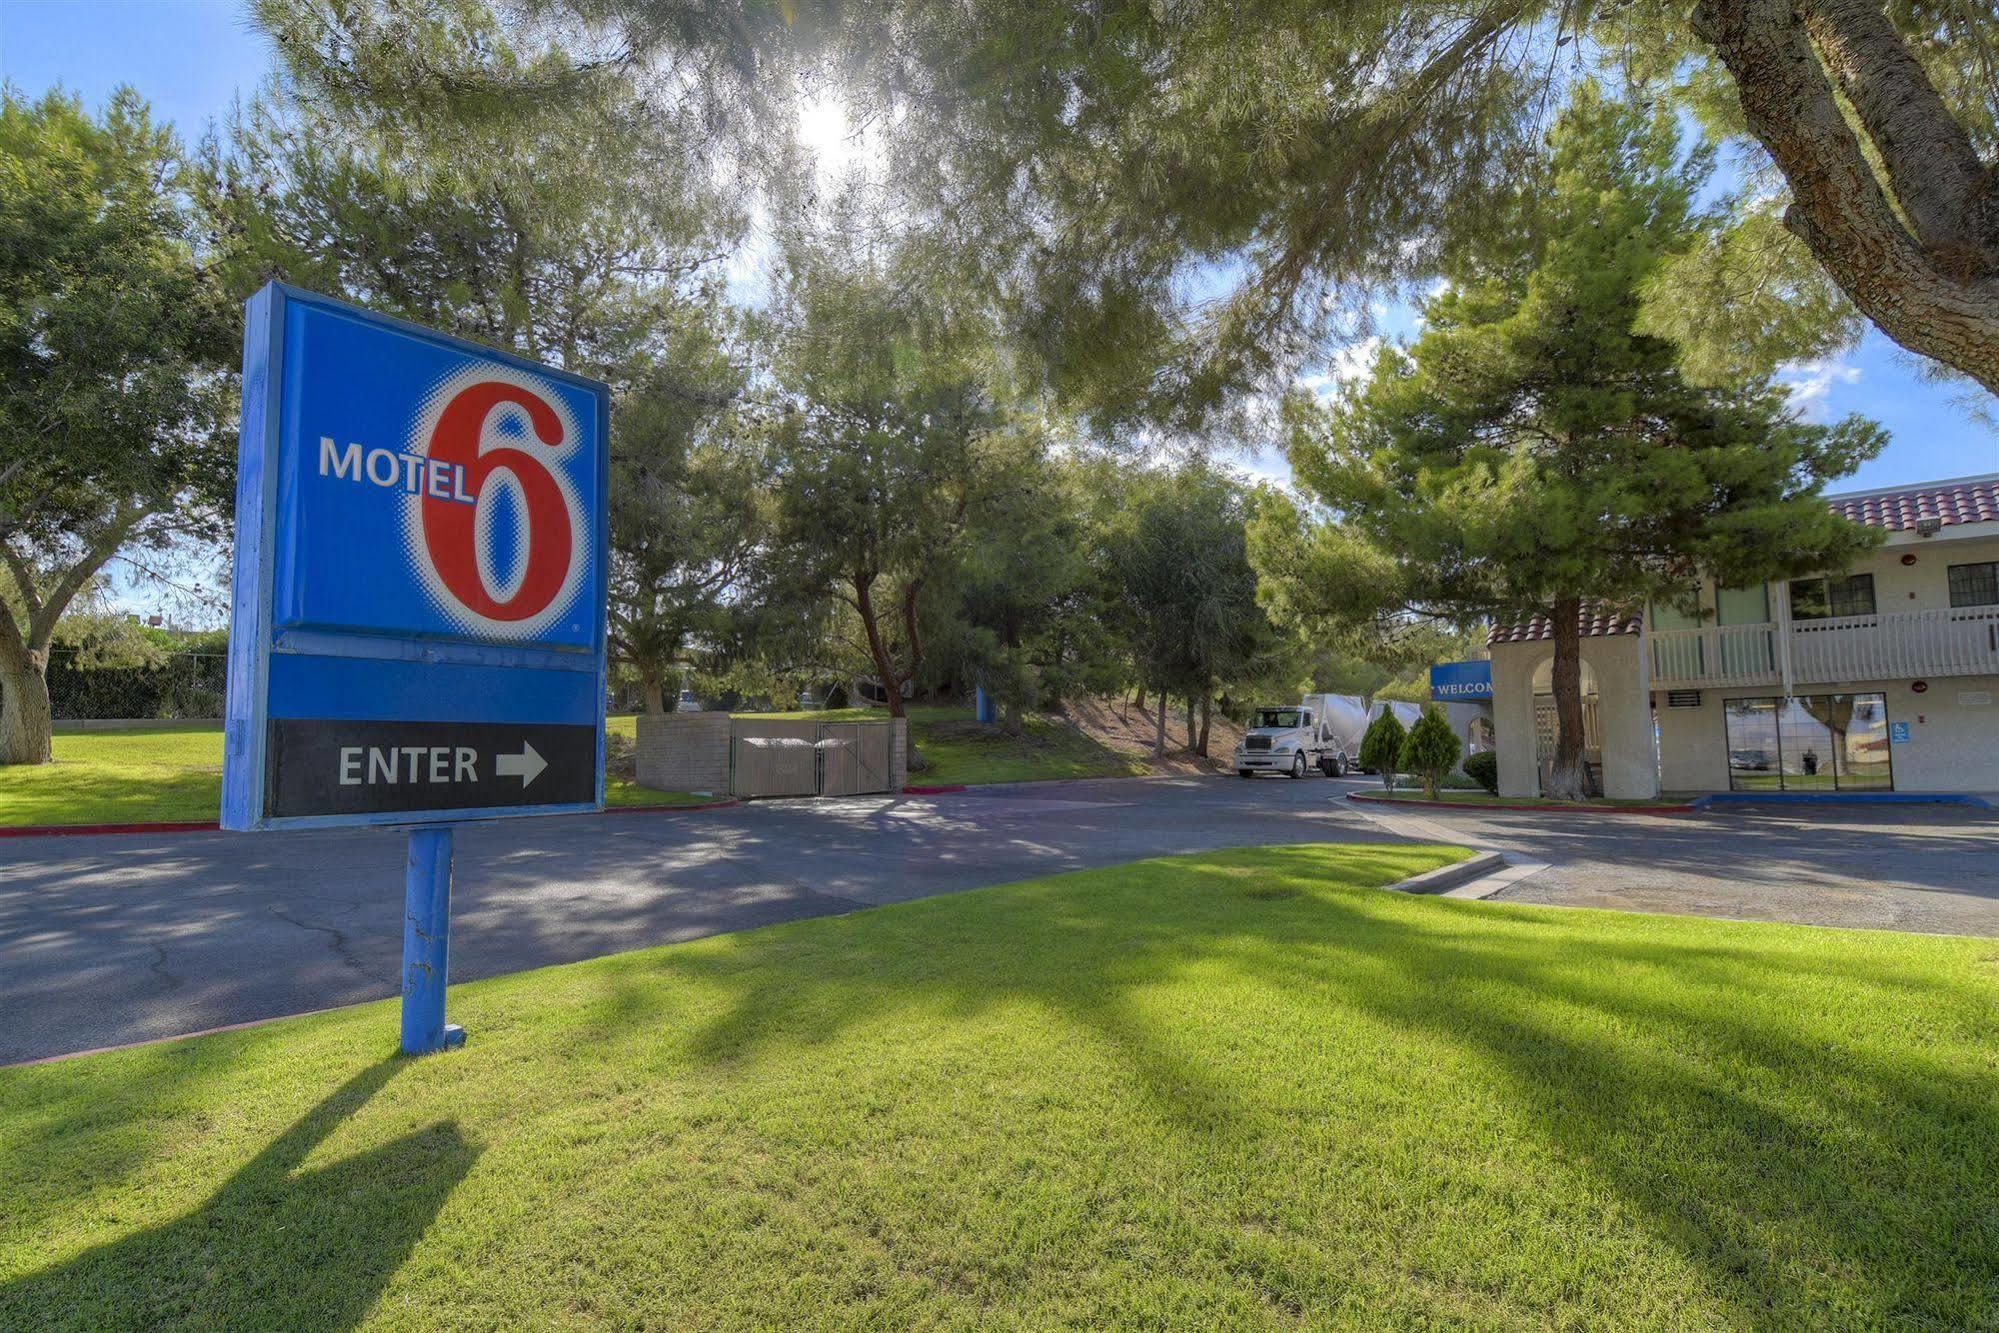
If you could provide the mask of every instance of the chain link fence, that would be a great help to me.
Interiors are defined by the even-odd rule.
[[[46,676],[56,721],[107,720],[216,720],[223,716],[225,697],[226,653],[171,653],[156,665],[121,667],[94,666],[80,661],[76,650],[54,649]]]

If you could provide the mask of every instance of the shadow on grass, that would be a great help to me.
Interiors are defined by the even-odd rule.
[[[0,1288],[0,1328],[44,1329],[283,1327],[318,1330],[350,1329],[361,1320],[471,1166],[477,1155],[453,1122],[439,1122],[334,1163],[299,1171],[307,1156],[407,1064],[389,1058],[364,1070],[333,1092],[237,1172],[199,1208],[181,1218],[107,1243]]]
[[[1991,1315],[1999,1268],[1999,1078],[1969,1056],[1996,1038],[1990,984],[1865,938],[1828,932],[1816,938],[1704,923],[1415,900],[1313,885],[1312,848],[1267,850],[1275,872],[1146,863],[1075,893],[1059,878],[969,899],[937,900],[739,938],[738,948],[651,954],[610,1000],[633,1030],[689,1017],[652,1008],[665,976],[726,996],[722,1011],[692,1035],[696,1059],[718,1067],[751,1061],[767,1050],[820,1046],[856,1025],[894,1023],[912,1012],[961,1017],[1025,1000],[1072,1019],[1118,1053],[1163,1130],[1188,1140],[1190,1170],[1226,1157],[1243,1135],[1270,1134],[1268,1161],[1281,1161],[1289,1146],[1225,1076],[1212,1041],[1243,1035],[1226,1023],[1203,1039],[1199,1014],[1166,1025],[1136,1002],[1137,992],[1192,968],[1323,1000],[1326,1022],[1376,1022],[1504,1092],[1507,1131],[1591,1185],[1561,1201],[1585,1227],[1595,1194],[1689,1261],[1732,1317],[1752,1323],[1818,1308],[1829,1325],[1964,1324]],[[1350,848],[1342,856],[1363,877],[1393,849]],[[1300,891],[1273,896],[1272,874]],[[1352,1071],[1327,1068],[1329,1088]]]

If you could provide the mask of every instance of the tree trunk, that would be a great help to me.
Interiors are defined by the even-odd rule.
[[[0,604],[0,764],[45,764],[52,760],[52,708],[46,678],[49,650],[56,624],[79,593],[129,537],[148,512],[144,507],[121,505],[95,535],[84,557],[64,571],[44,593],[25,559],[0,539],[0,569],[12,582],[25,616],[25,630],[10,608]]]
[[[667,711],[664,696],[663,682],[657,678],[642,677],[645,709],[647,713],[656,716],[663,714]]]
[[[1155,762],[1163,759],[1165,749],[1167,700],[1166,691],[1162,689],[1157,693],[1156,706],[1156,728],[1154,754]]]
[[[46,680],[47,650],[23,649],[17,644],[0,642],[0,765],[49,763],[52,758],[52,708]]]
[[[1962,371],[1999,394],[1999,180],[1979,161],[1967,130],[1953,116],[1877,0],[1699,0],[1692,12],[1692,30],[1712,47],[1733,76],[1747,127],[1769,152],[1791,188],[1785,222],[1861,311],[1897,344]]]
[[[1200,705],[1200,723],[1197,747],[1197,752],[1202,759],[1209,758],[1210,727],[1211,723],[1211,697],[1203,695]]]
[[[1560,800],[1582,800],[1588,795],[1584,753],[1584,726],[1581,688],[1580,629],[1581,605],[1577,598],[1559,598],[1552,607],[1554,653],[1550,680],[1557,714],[1557,748],[1545,796]]]
[[[863,624],[871,656],[886,698],[886,707],[892,719],[904,719],[905,715],[901,693],[902,678],[898,674],[880,629],[879,617],[872,599],[873,578],[856,576],[852,581],[855,592],[854,606]],[[917,747],[912,728],[905,726],[905,762],[909,772],[920,772],[927,766]]]
[[[1024,735],[1024,720],[1022,706],[1018,700],[1010,698],[1004,705],[1003,711],[1002,728],[1006,734],[1017,737]]]
[[[1197,702],[1195,696],[1190,693],[1186,702],[1186,747],[1190,752],[1195,749],[1198,737],[1196,724],[1197,714]]]

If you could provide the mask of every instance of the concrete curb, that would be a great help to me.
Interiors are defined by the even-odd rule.
[[[1719,806],[1815,806],[1894,805],[1944,805],[1993,810],[1993,803],[1980,795],[1965,793],[1874,792],[1723,792],[1698,796],[1690,803],[1693,808],[1703,810]]]
[[[1437,895],[1463,884],[1492,874],[1505,866],[1505,858],[1500,852],[1488,850],[1476,853],[1468,859],[1408,878],[1386,886],[1389,890],[1407,893]]]
[[[694,812],[733,808],[743,803],[737,798],[730,797],[689,804],[660,804],[629,806],[605,806],[604,814],[637,814]]]
[[[1671,803],[1628,805],[1553,803],[1462,802],[1432,801],[1419,797],[1402,797],[1350,792],[1346,798],[1362,805],[1387,805],[1416,807],[1425,809],[1463,812],[1496,811],[1531,813],[1575,813],[1637,815],[1677,815],[1698,813],[1699,803]]]
[[[49,837],[95,835],[148,834],[176,834],[220,831],[219,821],[207,821],[57,825],[33,825],[0,827],[0,838]],[[606,806],[602,814],[637,814],[688,813],[731,808],[742,803],[732,797],[699,803],[674,805]]]
[[[219,1034],[249,1030],[297,1018],[306,1018],[374,1004],[382,1004],[398,998],[392,995],[347,1004],[247,1020],[191,1031],[33,1058],[0,1065],[0,1070],[27,1068],[53,1064],[98,1055],[166,1045]]]

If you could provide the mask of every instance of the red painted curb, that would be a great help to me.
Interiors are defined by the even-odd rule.
[[[0,838],[16,837],[156,833],[180,833],[220,830],[218,821],[193,821],[187,822],[129,823],[20,826],[0,827]]]
[[[1617,805],[1498,803],[1462,803],[1430,800],[1413,797],[1391,797],[1349,792],[1346,798],[1357,803],[1408,806],[1438,810],[1478,811],[1555,812],[1674,815],[1697,813],[1697,808],[1691,804]]]
[[[948,784],[929,786],[912,786],[906,785],[902,790],[903,795],[929,795],[950,794],[963,792],[968,789],[966,784]]]

